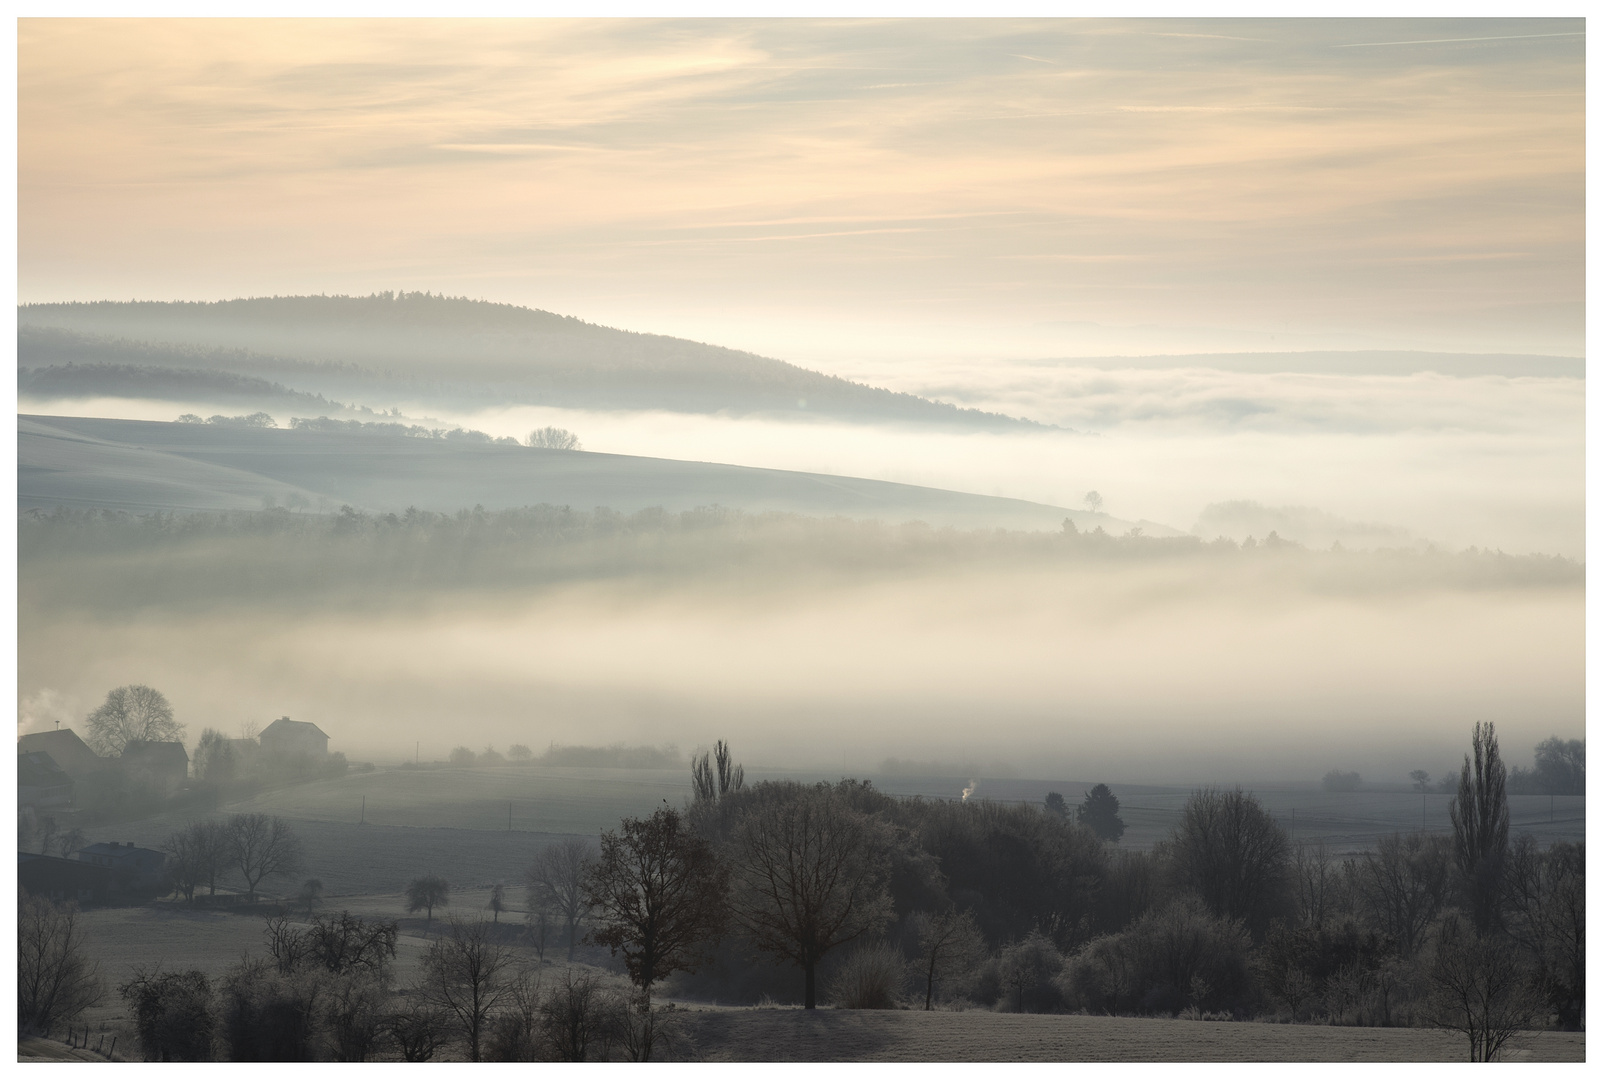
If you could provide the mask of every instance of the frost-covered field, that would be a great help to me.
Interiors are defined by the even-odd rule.
[[[999,1014],[985,1011],[944,1012],[819,1010],[810,1015],[799,1009],[700,1010],[689,1018],[689,1028],[704,1059],[729,1061],[1106,1062],[1262,1061],[1266,1062],[1467,1061],[1464,1037],[1435,1030],[1234,1023],[1096,1016]],[[1540,1032],[1525,1036],[1504,1055],[1506,1060],[1585,1061],[1584,1033]]]

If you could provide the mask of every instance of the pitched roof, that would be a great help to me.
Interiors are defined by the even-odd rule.
[[[185,749],[180,742],[131,740],[125,746],[121,755],[124,760],[134,760],[156,763],[183,763],[186,767],[189,759]]]
[[[72,780],[53,759],[50,754],[43,752],[18,754],[18,787],[50,787],[71,784]]]
[[[18,741],[18,754],[39,752],[48,753],[58,766],[70,775],[83,776],[106,769],[110,761],[97,755],[70,727],[62,729],[32,733],[21,736]]]
[[[328,736],[315,723],[294,721],[285,716],[269,725],[262,731],[261,735],[297,732],[314,732],[327,740]]]

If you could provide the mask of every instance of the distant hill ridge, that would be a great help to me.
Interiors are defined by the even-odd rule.
[[[297,391],[343,397],[423,392],[435,400],[490,400],[604,409],[663,409],[688,412],[778,413],[1005,428],[1036,426],[1029,421],[946,404],[853,382],[738,350],[671,337],[602,327],[576,318],[520,306],[424,293],[385,292],[364,296],[276,296],[208,302],[104,301],[19,305],[19,366],[40,367],[86,362],[229,370],[277,381],[293,370]]]

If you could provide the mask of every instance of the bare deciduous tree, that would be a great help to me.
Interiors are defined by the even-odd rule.
[[[938,984],[965,973],[976,965],[985,954],[985,942],[972,912],[949,907],[939,912],[917,912],[912,916],[909,925],[918,943],[917,964],[926,984],[925,1011],[933,1009],[933,995]]]
[[[1511,941],[1501,934],[1481,934],[1454,916],[1445,919],[1436,938],[1434,960],[1429,969],[1431,988],[1431,1019],[1437,1026],[1463,1033],[1468,1038],[1471,1062],[1491,1062],[1514,1035],[1530,1025],[1542,1008],[1541,998],[1530,988],[1528,972]]]
[[[175,721],[172,706],[160,691],[144,685],[127,685],[110,690],[104,703],[87,716],[89,744],[98,754],[119,756],[129,741],[176,741],[182,738],[185,726]]]
[[[512,958],[508,950],[492,941],[489,927],[480,920],[468,922],[453,918],[448,932],[434,941],[425,957],[418,989],[423,1000],[446,1012],[469,1047],[470,1061],[480,1061],[482,1043],[489,1018],[509,992],[508,976]]]
[[[301,844],[286,821],[281,817],[259,813],[234,814],[228,821],[228,839],[232,864],[245,880],[248,900],[254,901],[258,887],[264,878],[291,875],[301,869],[303,857]]]
[[[437,1052],[449,1043],[451,1026],[446,1011],[413,996],[404,1008],[388,1015],[384,1022],[384,1029],[406,1062],[423,1062],[431,1060]]]
[[[432,911],[435,906],[446,906],[449,902],[450,885],[443,879],[435,875],[425,875],[415,879],[408,884],[406,891],[406,909],[410,914],[422,910],[426,910],[426,926],[431,925],[432,919]]]
[[[1368,852],[1352,863],[1354,885],[1372,923],[1395,942],[1400,957],[1408,960],[1423,943],[1428,930],[1446,902],[1451,882],[1452,854],[1444,837],[1428,837],[1418,833],[1403,834],[1395,833],[1381,838],[1376,851]]]
[[[1255,799],[1238,788],[1226,791],[1211,787],[1195,792],[1185,805],[1168,847],[1178,886],[1199,896],[1217,916],[1244,921],[1253,931],[1263,931],[1285,901],[1289,852],[1288,837]]]
[[[1330,911],[1332,895],[1337,881],[1337,869],[1333,864],[1325,842],[1322,838],[1312,841],[1299,841],[1295,846],[1292,862],[1292,871],[1296,892],[1301,924],[1316,929],[1322,928]]]
[[[730,844],[733,918],[761,950],[792,961],[804,970],[804,1008],[816,1008],[816,965],[830,949],[882,928],[894,914],[886,883],[890,836],[883,822],[851,807],[834,786],[765,782],[755,787]]]
[[[596,860],[595,848],[588,840],[571,838],[547,846],[537,857],[526,873],[527,899],[531,912],[542,909],[556,914],[566,926],[568,945],[567,958],[571,963],[579,936],[579,927],[592,909],[584,885],[587,868]]]
[[[721,932],[727,891],[727,875],[707,841],[691,832],[679,812],[665,805],[647,819],[624,818],[618,830],[602,832],[599,858],[588,869],[584,886],[588,903],[595,909],[600,927],[592,933],[593,940],[622,955],[631,979],[648,998],[653,983],[677,970],[695,970],[706,957],[706,944]]]
[[[18,908],[17,999],[19,1032],[47,1036],[56,1025],[73,1020],[100,1001],[105,991],[96,963],[89,958],[74,904],[57,905],[44,897],[31,895],[19,889]]]
[[[530,432],[526,440],[526,445],[532,448],[567,450],[580,450],[581,446],[577,436],[565,429],[547,426]]]

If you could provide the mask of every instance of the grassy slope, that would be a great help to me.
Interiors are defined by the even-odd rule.
[[[343,396],[354,388],[348,376],[364,371],[374,386],[392,389],[409,381],[456,397],[488,394],[506,400],[596,408],[663,409],[692,412],[775,412],[1003,427],[1018,427],[1021,421],[859,384],[741,351],[675,338],[617,330],[534,309],[462,299],[409,294],[360,297],[272,297],[208,303],[146,303],[38,304],[19,307],[19,364],[42,366],[70,361],[127,364],[161,356],[163,366],[224,366],[277,379],[287,365],[346,365],[346,371],[302,369],[310,382],[295,389],[329,393],[323,377],[335,378]]]
[[[259,509],[267,497],[283,504],[294,495],[331,510],[343,503],[378,511],[403,511],[410,506],[450,513],[478,503],[491,510],[545,503],[587,509],[601,505],[625,513],[656,506],[678,511],[708,505],[900,521],[915,519],[966,528],[1058,529],[1070,515],[1088,529],[1102,523],[1111,532],[1131,527],[1117,519],[1030,502],[847,477],[645,457],[549,450],[362,433],[293,431],[90,418],[19,416],[19,505],[24,508],[62,505],[147,512],[158,509]]]

